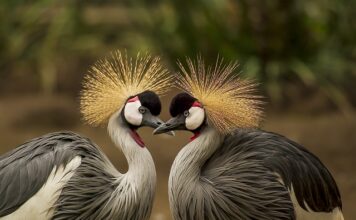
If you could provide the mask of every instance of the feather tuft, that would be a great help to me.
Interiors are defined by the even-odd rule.
[[[203,105],[207,113],[208,120],[220,133],[228,133],[237,128],[249,128],[258,127],[263,117],[263,111],[262,107],[263,103],[261,96],[255,95],[257,84],[250,80],[242,79],[236,71],[239,63],[235,62],[224,63],[224,60],[218,57],[214,66],[206,66],[202,58],[199,55],[195,61],[188,58],[185,67],[179,60],[178,65],[182,73],[177,75],[178,87],[199,100]]]
[[[142,55],[139,53],[134,57],[128,57],[127,52],[123,53],[118,50],[111,53],[111,55],[96,62],[89,70],[88,74],[85,76],[81,93],[80,104],[80,108],[84,121],[91,125],[96,126],[106,123],[110,116],[118,110],[123,105],[127,98],[148,90],[155,92],[157,95],[161,95],[168,91],[171,85],[171,81],[172,77],[166,69],[161,66],[159,57],[153,57],[148,54]]]

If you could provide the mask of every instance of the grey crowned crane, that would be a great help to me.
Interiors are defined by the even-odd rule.
[[[217,219],[240,219],[244,220],[257,219],[342,220],[343,216],[341,209],[342,205],[338,188],[331,174],[318,158],[302,146],[278,134],[257,129],[262,113],[260,97],[254,95],[255,87],[254,83],[241,79],[234,72],[237,67],[237,63],[230,63],[224,64],[222,60],[216,62],[215,66],[206,67],[202,59],[198,58],[196,63],[188,59],[187,67],[179,63],[182,74],[178,75],[178,87],[186,92],[175,95],[170,106],[170,112],[173,117],[154,131],[156,134],[174,130],[186,130],[195,133],[190,142],[179,152],[172,165],[169,180],[169,196],[170,206],[174,219],[188,220]]]
[[[154,162],[150,154],[136,130],[143,126],[157,128],[162,121],[157,117],[161,110],[161,105],[158,95],[164,93],[169,87],[170,75],[159,63],[159,58],[146,55],[131,58],[117,51],[107,58],[97,62],[85,78],[81,95],[81,111],[86,122],[92,125],[107,123],[108,133],[115,145],[121,150],[127,159],[129,168],[127,172],[123,174],[116,170],[112,164],[98,146],[88,139],[71,132],[52,133],[29,141],[0,157],[0,220],[49,219],[135,219],[139,220],[149,219],[155,191],[156,177]]]

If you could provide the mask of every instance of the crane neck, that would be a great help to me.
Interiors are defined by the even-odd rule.
[[[141,146],[133,139],[132,135],[132,131],[129,127],[122,119],[119,111],[110,118],[108,126],[108,131],[109,135],[117,148],[121,150],[125,156],[127,160],[128,164],[128,171],[124,174],[126,179],[136,183],[136,186],[141,184],[143,188],[145,185],[155,183],[156,179],[156,175],[154,162],[152,157],[150,153],[146,147]]]
[[[201,131],[200,135],[195,138],[182,149],[177,156],[173,164],[172,169],[171,175],[189,175],[189,177],[194,179],[199,178],[202,167],[205,163],[218,148],[221,144],[223,140],[223,136],[215,129],[210,127],[206,127]]]

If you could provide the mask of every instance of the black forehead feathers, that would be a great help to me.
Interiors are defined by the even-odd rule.
[[[149,109],[151,113],[151,114],[156,116],[160,114],[161,110],[161,103],[159,98],[157,94],[151,91],[147,90],[137,95],[141,103],[141,105]]]
[[[185,111],[189,109],[190,109],[193,104],[197,99],[188,94],[183,92],[176,95],[172,100],[170,106],[170,113],[172,117],[176,117],[177,115],[181,114]]]

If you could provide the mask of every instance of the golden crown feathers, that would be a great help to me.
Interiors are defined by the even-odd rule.
[[[214,66],[206,66],[202,58],[199,55],[195,61],[188,58],[186,61],[186,68],[179,60],[178,65],[181,71],[177,74],[178,82],[178,87],[194,97],[203,104],[204,108],[207,113],[208,123],[211,123],[220,133],[228,133],[237,128],[250,128],[258,126],[263,116],[262,103],[261,96],[255,95],[257,84],[250,80],[242,79],[236,71],[239,63],[233,62],[224,63],[223,59],[218,58]]]
[[[139,52],[135,57],[128,57],[127,52],[123,53],[118,50],[111,53],[111,55],[98,61],[90,68],[88,73],[84,78],[80,101],[80,109],[84,120],[90,125],[97,126],[107,122],[110,116],[121,108],[127,98],[148,90],[155,92],[157,95],[161,95],[168,91],[171,86],[171,81],[172,77],[166,69],[161,66],[159,57],[153,57],[148,54],[141,55]]]

